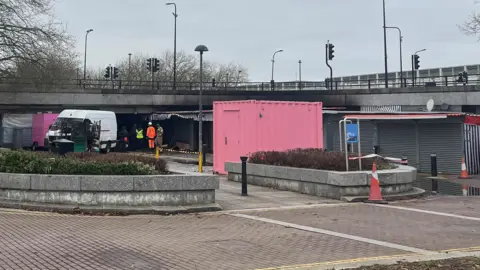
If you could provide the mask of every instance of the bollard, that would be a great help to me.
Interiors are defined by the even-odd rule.
[[[207,144],[203,144],[202,161],[204,165],[206,162],[206,154]]]
[[[241,196],[246,196],[248,195],[247,190],[247,177],[246,162],[248,158],[249,157],[243,156],[239,158],[241,159],[242,172],[242,189]]]
[[[402,155],[401,160],[401,164],[404,165],[408,165],[408,159],[406,155]]]
[[[431,159],[431,176],[434,177],[438,176],[437,169],[437,157],[435,153],[434,153],[430,155]]]
[[[436,177],[438,176],[437,169],[437,157],[435,153],[433,153],[430,155],[431,159],[431,175],[432,177]],[[438,180],[436,179],[432,179],[432,192],[434,192],[438,193]]]
[[[156,146],[155,158],[158,159],[159,159],[160,151],[160,150],[159,146]]]

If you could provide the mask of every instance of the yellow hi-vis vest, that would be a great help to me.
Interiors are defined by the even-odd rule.
[[[145,138],[143,136],[143,131],[144,130],[140,129],[141,130],[137,129],[136,132],[137,135],[136,136],[137,139],[141,139]]]

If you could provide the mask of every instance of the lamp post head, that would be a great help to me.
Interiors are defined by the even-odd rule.
[[[199,54],[203,54],[203,52],[205,52],[209,51],[207,47],[204,45],[200,45],[196,46],[196,47],[194,51],[199,52],[201,53]]]
[[[88,29],[86,32],[87,34],[93,31],[93,29]]]
[[[303,62],[300,60],[297,62],[300,64]]]
[[[168,3],[165,4],[167,5],[176,5],[176,4],[172,2],[168,2]]]
[[[283,49],[279,49],[281,50],[275,51],[278,52],[283,52]]]

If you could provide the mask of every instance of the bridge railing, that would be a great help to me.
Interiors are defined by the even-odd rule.
[[[11,91],[17,89],[35,89],[39,91],[48,91],[57,92],[63,89],[111,89],[115,90],[124,89],[138,90],[169,91],[173,90],[184,91],[198,91],[200,88],[200,82],[177,82],[175,89],[172,81],[147,81],[107,80],[77,79],[47,80],[36,78],[17,78],[13,77],[3,78],[0,77],[0,91]],[[276,83],[264,82],[217,82],[214,84],[211,82],[203,82],[203,89],[207,91],[294,91],[324,90],[327,91],[331,89],[336,90],[380,89],[385,88],[385,82],[383,78],[378,79],[368,80],[334,81],[330,84],[330,81],[274,82]],[[468,75],[468,82],[462,82],[458,81],[458,76],[433,76],[412,78],[396,79],[389,80],[388,84],[389,88],[411,87],[427,87],[450,86],[473,85],[480,85],[480,75]]]

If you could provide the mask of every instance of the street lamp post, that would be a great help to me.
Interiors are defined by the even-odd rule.
[[[398,30],[399,34],[399,46],[400,64],[400,71],[401,87],[405,86],[404,85],[403,72],[403,64],[402,49],[403,37],[401,31],[402,30],[398,27],[385,27],[389,29],[394,29]]]
[[[301,90],[302,76],[302,72],[301,74],[302,70],[301,67],[302,61],[300,60],[298,61],[299,65],[299,90]]]
[[[84,86],[85,86],[86,74],[86,70],[87,54],[87,48],[88,34],[94,30],[92,29],[90,29],[86,31],[85,38],[85,44],[84,61],[84,74],[83,78],[84,82]]]
[[[204,45],[198,45],[195,49],[195,51],[200,53],[200,81],[199,102],[199,135],[198,133],[199,139],[199,159],[198,170],[200,173],[203,172],[203,118],[203,113],[202,109],[203,105],[202,103],[203,81],[203,53],[208,51],[208,48]]]
[[[275,55],[280,52],[283,52],[283,49],[281,49],[276,51],[275,51],[272,57],[272,66],[271,83],[271,89],[274,90],[274,69],[275,59]]]
[[[129,53],[128,56],[129,56],[128,61],[128,83],[130,89],[131,87],[131,59],[132,53]]]
[[[386,26],[386,19],[385,4],[385,0],[383,0],[383,20],[384,38],[384,52],[385,78],[385,88],[388,88],[388,64],[387,49],[387,45]]]
[[[175,3],[166,3],[166,5],[173,5],[175,10],[174,11],[173,15],[174,17],[174,58],[173,77],[174,77],[173,80],[174,80],[173,85],[173,90],[176,90],[176,70],[177,72],[176,63],[177,62],[176,59],[177,54],[176,51],[176,39],[177,33],[176,35],[177,29],[177,18],[178,16],[177,11],[177,7]]]
[[[416,76],[415,63],[414,65],[415,60],[415,56],[419,53],[425,51],[426,51],[426,49],[422,49],[417,51],[412,55],[411,59],[412,71],[412,83],[414,87],[416,83]]]

